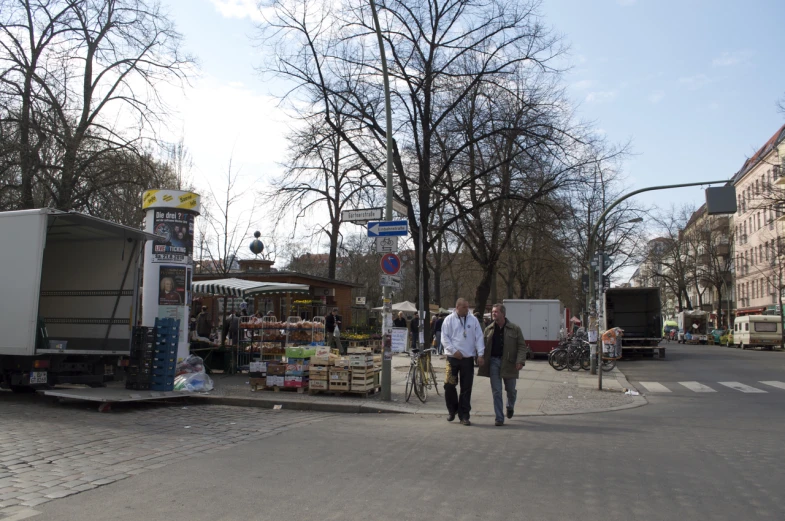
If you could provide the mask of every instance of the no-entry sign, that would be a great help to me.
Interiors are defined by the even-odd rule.
[[[400,270],[401,266],[401,262],[399,257],[394,253],[388,253],[383,255],[380,262],[381,269],[384,274],[391,275],[396,275]]]

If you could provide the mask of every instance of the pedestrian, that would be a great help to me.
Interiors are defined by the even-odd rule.
[[[201,306],[201,312],[197,315],[196,322],[196,332],[198,336],[206,338],[210,337],[212,329],[211,319],[208,313],[208,308],[205,306]]]
[[[506,408],[506,417],[512,419],[517,396],[516,381],[519,377],[519,372],[525,365],[525,361],[528,349],[520,327],[506,319],[506,307],[502,304],[494,304],[492,308],[492,324],[487,327],[484,332],[485,352],[490,354],[487,363],[481,366],[478,372],[478,376],[490,378],[495,416],[495,426],[504,426],[504,416],[502,392],[502,383],[506,392],[507,401]]]
[[[412,319],[409,326],[410,336],[410,345],[412,349],[418,349],[419,345],[419,336],[420,322],[419,315],[415,315]]]
[[[333,308],[330,314],[328,314],[325,320],[326,342],[327,347],[332,349],[334,345],[340,354],[344,354],[344,351],[340,337],[342,325],[342,320],[338,313],[338,308]]]
[[[443,324],[446,316],[442,313],[440,313],[437,318],[435,322],[433,327],[434,331],[434,339],[435,343],[434,346],[436,349],[438,355],[442,355],[444,351],[443,349],[443,345],[441,341],[441,335]]]
[[[240,321],[239,316],[232,311],[230,311],[227,320],[228,324],[227,331],[229,340],[232,345],[237,345],[239,340],[239,327]]]
[[[442,325],[442,342],[447,358],[445,381],[444,387],[446,404],[448,412],[447,421],[453,421],[457,415],[462,425],[470,426],[471,396],[474,373],[475,357],[480,366],[484,364],[483,357],[485,349],[482,326],[476,317],[468,313],[469,305],[467,300],[459,298],[456,303],[456,310],[446,318]],[[460,384],[460,395],[457,391]]]
[[[403,311],[399,311],[397,316],[398,317],[394,319],[393,324],[394,327],[407,327],[407,322],[404,315]]]

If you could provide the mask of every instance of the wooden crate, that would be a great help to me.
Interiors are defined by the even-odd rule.
[[[355,342],[351,342],[347,350],[347,354],[351,355],[354,354],[361,354],[372,353],[372,348],[370,347],[362,346]],[[358,345],[351,345],[356,344]]]
[[[266,377],[264,378],[250,378],[249,380],[249,384],[251,388],[252,391],[257,391],[260,387],[263,388],[266,386]]]
[[[309,390],[327,390],[330,388],[328,380],[319,380],[311,379],[309,383]]]
[[[331,369],[329,373],[329,379],[332,383],[333,381],[337,382],[350,382],[350,373],[348,370],[340,369]]]
[[[350,391],[350,383],[347,381],[335,381],[331,380],[329,383],[329,390],[340,391]]]
[[[353,380],[351,386],[351,391],[360,392],[366,392],[374,390],[376,387],[372,380],[362,383],[358,383]]]

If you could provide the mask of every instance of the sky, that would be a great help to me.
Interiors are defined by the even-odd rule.
[[[629,190],[655,185],[727,179],[785,122],[785,114],[777,112],[776,103],[785,96],[785,54],[782,24],[785,19],[785,2],[778,0],[544,0],[540,9],[545,23],[569,45],[569,66],[563,78],[581,119],[592,121],[611,143],[631,143],[631,153],[623,166]],[[279,174],[286,147],[285,135],[290,123],[272,95],[273,90],[255,70],[267,52],[253,43],[258,14],[255,0],[162,0],[185,39],[185,48],[200,61],[200,73],[184,91],[169,92],[170,103],[178,113],[168,129],[174,141],[182,136],[193,158],[192,180],[202,194],[223,185],[230,159],[241,175],[239,184],[247,187],[249,199],[269,178]],[[683,188],[635,196],[640,204],[665,206],[691,204],[697,207],[704,202],[703,188]]]

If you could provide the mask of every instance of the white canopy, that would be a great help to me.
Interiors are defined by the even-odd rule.
[[[310,293],[309,285],[301,284],[264,282],[252,281],[234,278],[228,278],[205,281],[194,282],[192,286],[192,292],[196,294],[219,295],[243,298],[263,294],[302,293],[306,294]]]
[[[406,313],[413,313],[417,312],[417,307],[412,303],[408,301],[404,301],[392,304],[392,310],[397,312],[398,311],[402,311]],[[383,307],[372,308],[375,311],[379,311],[383,310]]]

